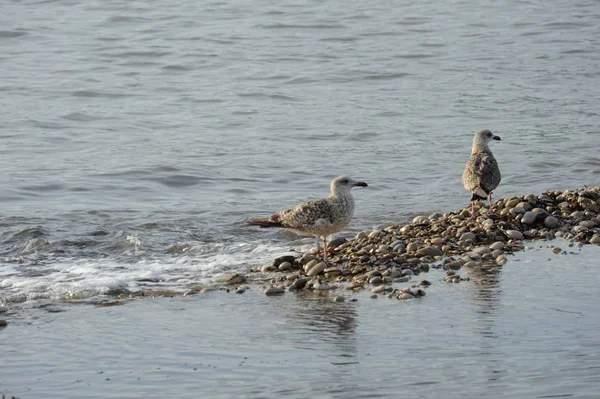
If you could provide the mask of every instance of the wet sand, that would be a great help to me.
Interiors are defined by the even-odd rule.
[[[408,301],[370,298],[370,292],[304,293],[267,297],[254,285],[242,295],[215,291],[185,297],[134,299],[121,306],[102,307],[80,304],[51,303],[20,310],[10,310],[0,316],[10,324],[0,331],[0,356],[4,361],[0,378],[0,393],[25,398],[163,398],[291,397],[356,398],[408,395],[412,397],[545,397],[552,395],[594,399],[600,390],[600,352],[599,265],[600,247],[591,245],[568,247],[567,241],[529,243],[534,248],[510,257],[506,265],[490,273],[460,271],[471,280],[452,285],[444,282],[445,271],[433,269],[422,275],[432,282],[425,297]],[[345,295],[344,303],[331,302],[333,294]],[[567,249],[567,254],[553,254],[551,247]],[[393,284],[400,288],[413,282]]]

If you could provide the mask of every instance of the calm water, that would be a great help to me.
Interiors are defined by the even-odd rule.
[[[253,289],[241,296],[220,291],[183,298],[135,301],[119,307],[95,308],[88,305],[56,304],[10,315],[12,324],[0,333],[2,365],[0,392],[24,398],[199,398],[386,398],[404,396],[419,398],[535,398],[566,397],[596,399],[600,390],[600,323],[598,269],[599,248],[587,246],[577,255],[554,255],[549,248],[527,252],[512,260],[498,273],[483,276],[470,273],[471,281],[458,284],[444,284],[440,270],[427,275],[433,283],[424,299],[401,302],[394,299],[369,299],[367,293],[355,296],[356,302],[332,303],[322,296],[285,294],[281,297],[267,297]]]
[[[343,174],[369,182],[369,189],[357,191],[357,211],[349,232],[406,221],[414,214],[453,210],[466,204],[469,197],[460,184],[460,174],[468,156],[473,132],[485,126],[504,138],[493,147],[505,178],[495,194],[499,196],[599,184],[600,177],[600,114],[600,7],[596,1],[574,1],[549,5],[546,1],[482,2],[372,2],[308,1],[289,2],[103,1],[4,1],[0,15],[0,226],[0,303],[18,303],[34,298],[88,297],[115,287],[134,289],[147,285],[179,289],[229,271],[253,265],[308,242],[281,233],[247,228],[243,222],[250,216],[261,216],[327,194],[330,178]]]

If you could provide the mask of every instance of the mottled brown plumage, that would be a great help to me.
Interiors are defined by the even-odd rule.
[[[500,137],[493,135],[491,131],[487,130],[478,130],[474,136],[471,155],[465,167],[462,177],[464,188],[472,193],[471,201],[487,198],[491,208],[491,193],[499,184],[501,180],[501,174],[496,160],[489,148],[488,143],[492,140],[501,140]]]
[[[366,183],[358,182],[346,177],[338,177],[331,182],[331,194],[327,197],[302,203],[291,209],[278,212],[267,218],[250,219],[247,224],[263,227],[278,227],[290,229],[302,235],[312,235],[323,238],[324,246],[324,260],[327,260],[327,250],[326,237],[340,231],[347,226],[353,216],[355,204],[351,191],[353,187],[359,186],[366,187]]]

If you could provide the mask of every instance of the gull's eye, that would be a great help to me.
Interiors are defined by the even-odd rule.
[[[348,179],[342,179],[340,182],[343,184],[347,184],[349,183]]]

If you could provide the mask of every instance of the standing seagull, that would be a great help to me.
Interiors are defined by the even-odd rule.
[[[356,181],[347,177],[340,176],[331,181],[331,193],[328,197],[299,204],[294,208],[278,212],[267,218],[250,219],[247,224],[263,227],[281,227],[290,229],[301,235],[313,235],[317,237],[317,246],[319,243],[319,237],[323,237],[324,251],[323,261],[327,262],[327,236],[340,231],[347,226],[353,216],[355,204],[351,189],[355,187],[367,187],[366,183]]]
[[[489,130],[480,130],[475,133],[473,141],[471,156],[467,163],[462,176],[462,181],[465,189],[472,192],[471,203],[471,207],[473,212],[473,201],[487,198],[491,210],[491,193],[497,187],[501,180],[501,174],[497,162],[487,144],[492,140],[501,140],[501,138],[495,135]]]

